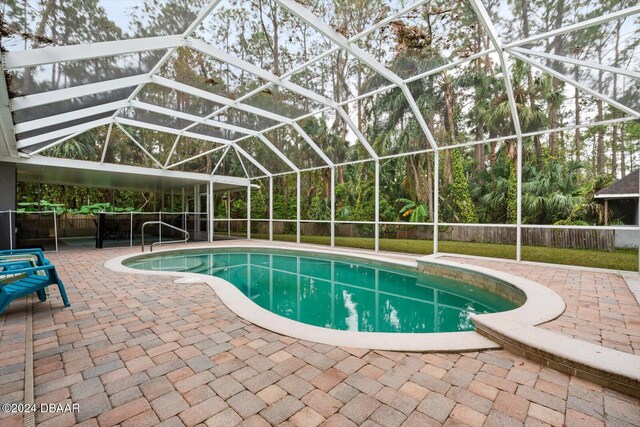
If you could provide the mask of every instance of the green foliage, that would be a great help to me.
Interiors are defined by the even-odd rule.
[[[530,164],[524,169],[522,205],[523,215],[523,222],[537,224],[552,224],[558,221],[568,218],[576,206],[584,202],[578,180],[578,172],[583,167],[577,162],[562,163],[556,160],[551,160],[542,166],[538,166]]]
[[[247,204],[246,200],[242,199],[233,199],[231,205],[231,218],[239,219],[246,218],[247,212]]]
[[[68,209],[65,204],[61,203],[54,204],[44,200],[37,202],[21,202],[17,204],[19,206],[18,211],[23,212],[55,211],[58,216],[64,213],[77,214],[94,214],[104,212],[130,212],[135,210],[131,207],[125,208],[116,207],[109,203],[97,203],[89,205],[83,205],[78,209]]]
[[[38,202],[25,202],[17,203],[18,208],[17,211],[20,212],[27,212],[50,211],[55,211],[57,215],[59,215],[65,212],[65,204],[52,204],[45,200],[42,200]]]
[[[97,203],[89,205],[85,205],[81,206],[79,210],[71,210],[70,213],[90,214],[94,214],[104,212],[131,212],[135,210],[133,207],[124,208],[114,207],[111,203],[107,202],[108,203]]]
[[[311,220],[329,220],[331,216],[331,200],[321,196],[314,196],[312,200],[311,206],[309,210],[308,217]]]
[[[408,218],[409,222],[417,223],[422,222],[426,222],[429,216],[428,213],[428,209],[425,204],[419,202],[415,202],[408,199],[401,198],[396,201],[403,204],[403,205],[399,212],[403,218]]]
[[[268,218],[268,210],[267,201],[268,195],[265,190],[261,185],[259,188],[252,190],[251,195],[251,217],[254,219],[263,219]]]
[[[511,163],[508,183],[507,202],[507,223],[511,224],[515,224],[517,221],[517,176],[515,168]]]
[[[451,206],[452,222],[467,223],[474,223],[478,220],[470,193],[467,179],[465,175],[461,154],[459,149],[453,149],[452,154],[453,183],[451,186],[449,202]]]

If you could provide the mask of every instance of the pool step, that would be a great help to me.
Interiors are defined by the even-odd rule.
[[[611,389],[636,397],[640,397],[640,356],[604,347],[538,327],[528,325],[513,321],[501,322],[491,319],[474,316],[473,320],[476,327],[476,332],[500,344],[507,350],[517,355],[534,361],[548,367],[598,384]]]

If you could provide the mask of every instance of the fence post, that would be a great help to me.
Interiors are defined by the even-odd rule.
[[[159,241],[162,242],[162,213],[161,211],[157,214],[160,216],[158,216],[160,223],[158,224],[159,228]]]
[[[130,215],[130,247],[133,247],[133,212],[131,212]]]
[[[53,212],[54,228],[54,234],[55,248],[55,252],[58,253],[58,238],[57,221],[57,217],[55,209],[51,212]]]

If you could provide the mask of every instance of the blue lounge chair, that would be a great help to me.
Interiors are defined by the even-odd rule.
[[[41,301],[46,301],[46,295],[45,288],[51,285],[57,285],[61,294],[65,307],[70,306],[63,283],[59,278],[55,269],[39,250],[33,250],[19,252],[15,251],[0,251],[0,314],[6,309],[11,301],[20,297],[36,292]],[[36,256],[37,262],[32,261],[28,258],[15,258],[15,256],[32,254]]]
[[[4,250],[0,250],[0,262],[17,258],[26,258],[30,257],[37,261],[37,265],[46,265],[50,264],[49,260],[45,257],[43,251],[37,248],[32,249],[20,249]]]

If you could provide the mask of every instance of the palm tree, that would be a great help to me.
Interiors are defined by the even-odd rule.
[[[584,200],[578,180],[578,171],[583,168],[579,162],[573,161],[563,163],[552,159],[541,167],[531,164],[525,164],[523,171],[523,182],[522,208],[525,222],[536,224],[551,224],[569,217],[575,206],[582,204]]]
[[[507,207],[508,201],[509,179],[511,166],[505,155],[500,155],[493,166],[477,173],[476,179],[471,182],[471,187],[470,192],[478,213],[480,223],[505,223],[507,220]]]
[[[416,223],[426,222],[429,217],[428,212],[428,208],[423,203],[417,202],[404,198],[400,198],[396,201],[404,204],[399,212],[404,218],[409,217],[409,222]]]

